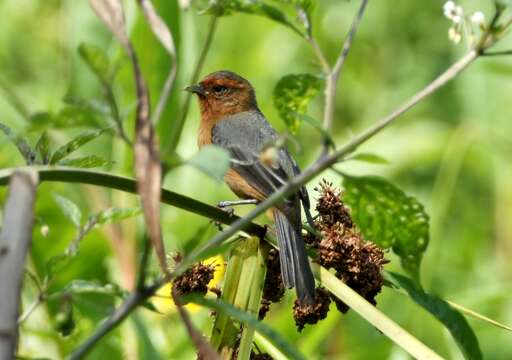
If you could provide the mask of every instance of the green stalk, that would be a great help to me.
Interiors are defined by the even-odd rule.
[[[251,237],[238,243],[231,252],[226,271],[226,276],[222,294],[222,300],[234,305],[239,310],[248,312],[254,315],[258,312],[260,303],[265,275],[265,255],[266,251],[263,247],[258,237]],[[224,312],[218,312],[214,324],[210,341],[212,345],[221,355],[222,359],[231,359],[235,351],[239,330],[239,325],[234,323],[232,319]],[[251,351],[254,332],[254,328],[250,326],[244,327],[240,343],[240,350],[238,355],[238,359],[249,359]]]

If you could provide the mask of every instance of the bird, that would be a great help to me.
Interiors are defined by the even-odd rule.
[[[189,86],[184,89],[198,96],[201,118],[197,139],[199,148],[209,145],[216,145],[228,151],[230,155],[230,167],[224,177],[225,183],[242,201],[222,202],[218,205],[245,203],[257,203],[264,200],[290,179],[299,174],[300,170],[295,161],[286,149],[276,147],[276,143],[280,138],[258,107],[254,88],[249,81],[234,72],[224,70],[211,73],[198,83]],[[290,195],[271,209],[271,213],[276,226],[282,277],[286,288],[295,288],[298,300],[302,304],[313,304],[315,296],[315,282],[308,259],[304,239],[302,235],[301,206],[305,209],[306,217],[311,222],[309,195],[303,185],[295,194]]]

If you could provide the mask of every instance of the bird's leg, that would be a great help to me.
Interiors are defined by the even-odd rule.
[[[242,205],[258,204],[259,202],[258,200],[254,199],[242,199],[244,200],[226,201],[220,201],[217,205],[219,208],[227,212],[230,216],[233,215],[234,211],[233,206]]]

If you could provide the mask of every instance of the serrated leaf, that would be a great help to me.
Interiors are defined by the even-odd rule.
[[[100,167],[112,164],[112,162],[99,157],[95,155],[91,155],[83,157],[79,158],[69,159],[60,160],[57,164],[62,166],[66,166],[84,168],[91,168]]]
[[[378,164],[389,164],[389,161],[379,155],[371,153],[359,153],[354,155],[347,159],[348,160],[355,160],[369,163]]]
[[[50,141],[49,139],[46,131],[43,131],[43,132],[39,138],[35,146],[35,149],[39,157],[38,160],[40,163],[45,165],[48,164],[50,156],[50,148],[49,150]]]
[[[412,280],[399,274],[391,272],[385,272],[385,278],[394,285],[405,290],[411,298],[419,305],[436,317],[450,332],[463,354],[465,359],[472,360],[478,360],[482,359],[482,355],[476,335],[462,314],[456,310],[445,301],[434,295],[428,294],[422,289]]]
[[[371,176],[360,177],[344,176],[343,182],[345,190],[343,200],[351,208],[353,220],[366,238],[385,248],[391,248],[400,257],[403,268],[411,274],[415,279],[419,279],[419,268],[423,254],[427,247],[429,238],[429,220],[423,206],[413,197],[406,194],[401,190],[381,177]]]
[[[94,216],[97,224],[101,225],[106,224],[117,222],[136,216],[140,215],[142,212],[141,208],[110,208],[100,212]]]
[[[209,176],[221,182],[230,165],[230,154],[224,149],[214,145],[208,145],[203,147],[202,147],[200,151],[190,159],[185,162],[195,167]]]
[[[104,128],[106,129],[93,130],[85,132],[81,134],[56,150],[50,160],[50,164],[55,164],[82,146],[98,137],[104,133],[109,128]]]
[[[0,123],[0,129],[9,139],[17,148],[19,152],[23,157],[28,165],[33,164],[36,159],[36,154],[29,145],[26,139],[20,135],[15,135],[9,127],[2,123]]]
[[[72,223],[76,228],[80,228],[82,215],[81,211],[75,203],[68,199],[64,197],[57,194],[53,194],[54,199],[58,205],[65,217],[72,222]]]
[[[292,133],[296,132],[300,124],[300,118],[297,114],[304,114],[307,110],[309,102],[318,94],[322,82],[319,78],[309,74],[293,74],[285,76],[279,80],[274,89],[273,96],[274,104],[278,111],[280,116],[284,121]]]
[[[110,63],[108,58],[104,50],[94,45],[85,43],[81,43],[78,48],[78,52],[80,56],[91,70],[103,84],[108,84],[111,80],[109,73]]]

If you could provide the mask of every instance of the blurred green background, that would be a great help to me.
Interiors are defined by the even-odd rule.
[[[512,65],[510,57],[483,59],[362,147],[363,151],[377,153],[390,161],[389,166],[350,162],[337,167],[350,174],[380,174],[424,202],[431,219],[431,240],[422,265],[422,281],[427,290],[504,323],[512,325],[512,124],[510,113],[512,98]],[[111,60],[120,66],[113,86],[128,135],[133,134],[134,92],[130,65],[120,47],[83,0],[1,0],[0,5],[0,121],[35,142],[42,131],[31,127],[31,115],[42,112],[57,113],[65,106],[62,100],[67,95],[88,99],[101,99],[101,86],[76,51],[80,43],[90,43],[106,50]],[[466,50],[468,44],[455,45],[448,40],[449,21],[442,16],[443,0],[428,1],[395,0],[370,2],[339,83],[333,137],[339,145],[389,112],[446,68]],[[279,78],[290,73],[319,73],[319,67],[308,44],[290,30],[266,18],[253,15],[237,14],[221,18],[201,76],[225,68],[239,73],[253,82],[261,109],[280,132],[286,130],[273,105],[272,91]],[[265,321],[301,350],[308,359],[404,359],[408,356],[353,311],[341,316],[333,306],[327,319],[298,333],[295,329],[291,313],[293,294],[289,292],[285,302],[273,306]],[[80,253],[52,282],[51,289],[60,290],[73,279],[95,280],[102,284],[115,283],[127,289],[133,282],[143,220],[138,218],[92,231],[82,242]],[[137,197],[87,186],[46,183],[40,186],[30,267],[43,278],[45,260],[62,253],[75,234],[73,227],[62,215],[51,194],[61,194],[78,203],[84,215],[112,206],[131,207],[138,205]],[[124,324],[100,343],[89,358],[132,359],[193,359],[196,351],[174,311],[164,317],[140,308]],[[76,327],[67,338],[58,333],[56,313],[66,313],[65,304],[52,300],[40,306],[21,327],[20,355],[60,359],[84,340],[111,309],[115,302],[110,297],[84,296],[74,299],[73,317]],[[197,8],[183,9],[188,1],[154,0],[156,9],[172,29],[178,48],[178,77],[171,100],[158,127],[161,146],[165,149],[173,123],[179,114],[189,80],[208,29],[209,15],[199,15]],[[430,315],[402,295],[387,288],[376,298],[380,309],[445,358],[462,358],[449,333]],[[125,1],[128,27],[150,88],[152,101],[155,105],[170,67],[170,60],[144,21],[134,1]],[[330,60],[334,61],[359,3],[355,1],[316,0],[313,21],[314,34]],[[173,169],[165,176],[164,187],[211,204],[234,198],[227,187],[188,165]],[[206,219],[169,207],[161,208],[166,248],[170,251],[182,250],[189,241],[205,241],[216,232]],[[131,150],[118,139],[104,135],[79,150],[82,155],[96,154],[115,162],[105,171],[132,176]],[[512,359],[511,333],[477,320],[470,319],[486,359]],[[318,156],[320,135],[304,123],[297,134],[301,148],[291,148],[303,168]],[[199,114],[194,100],[176,152],[184,159],[197,153],[196,136]],[[24,161],[3,134],[0,138],[0,168],[20,166]],[[46,128],[53,143],[61,145],[85,128],[53,126]],[[467,12],[482,10],[489,17],[493,13],[491,0],[461,2]],[[193,313],[194,323],[208,334],[211,324],[208,310],[202,309]],[[38,292],[28,279],[22,294],[26,309]],[[309,115],[321,120],[323,101],[319,95],[310,106]],[[322,176],[340,185],[340,177],[329,170],[307,185],[311,190]],[[388,269],[401,271],[397,260],[390,252]],[[499,44],[500,49],[512,44],[510,37]],[[44,225],[50,228],[45,238],[40,230]],[[197,239],[198,230],[204,227],[208,230]]]

